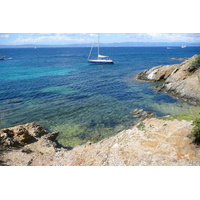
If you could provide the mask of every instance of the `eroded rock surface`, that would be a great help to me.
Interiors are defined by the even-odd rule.
[[[200,151],[198,147],[193,144],[191,139],[187,137],[191,132],[193,128],[191,121],[184,121],[186,120],[179,121],[175,119],[173,120],[165,120],[154,118],[146,118],[145,120],[140,122],[130,129],[121,132],[113,137],[107,138],[97,143],[92,143],[88,142],[87,144],[75,147],[71,150],[61,149],[56,148],[50,141],[46,142],[43,136],[36,142],[26,145],[20,149],[9,151],[0,156],[0,160],[9,165],[54,166],[139,166],[137,165],[146,166],[158,166],[162,165],[167,166],[182,165],[186,166],[193,165],[200,165]]]
[[[172,65],[158,66],[144,71],[138,74],[137,77],[138,80],[152,81],[155,82],[159,81],[164,80],[164,82],[161,88],[168,92],[170,92],[179,96],[194,103],[200,103],[200,57],[199,55],[195,55],[187,60],[180,64]]]
[[[0,164],[4,162],[4,165],[30,165],[30,160],[33,160],[33,158],[44,154],[51,153],[56,151],[56,144],[54,141],[58,135],[59,133],[57,132],[49,133],[42,127],[34,122],[30,123],[9,128],[1,129],[0,132]]]

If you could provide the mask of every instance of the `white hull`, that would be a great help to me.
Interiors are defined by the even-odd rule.
[[[113,64],[115,63],[111,60],[88,60],[89,63],[96,64]]]

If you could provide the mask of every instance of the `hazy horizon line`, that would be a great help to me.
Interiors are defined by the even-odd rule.
[[[100,47],[151,47],[149,46],[156,47],[166,47],[172,47],[184,45],[197,47],[200,46],[200,43],[184,42],[115,42],[113,43],[101,43]],[[90,47],[93,45],[97,46],[97,43],[74,43],[72,44],[10,44],[6,45],[4,44],[0,45],[0,48],[13,47],[13,48],[16,47]]]

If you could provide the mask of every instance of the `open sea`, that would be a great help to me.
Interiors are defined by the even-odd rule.
[[[165,47],[102,47],[100,52],[104,55],[109,55],[114,61],[115,65],[94,65],[87,63],[87,57],[91,48],[12,48],[0,49],[0,56],[6,56],[6,60],[0,62],[0,128],[9,127],[34,121],[45,127],[48,131],[58,131],[62,134],[58,137],[58,141],[62,146],[71,147],[86,142],[89,140],[96,141],[102,138],[110,136],[133,125],[135,119],[131,113],[133,109],[138,108],[154,112],[159,116],[174,114],[189,114],[198,115],[200,111],[199,106],[191,105],[181,100],[164,93],[157,93],[154,89],[155,83],[143,82],[139,82],[134,79],[134,75],[144,70],[158,65],[177,64],[181,63],[182,61],[170,59],[174,57],[190,57],[196,54],[200,54],[200,47],[188,47],[183,49],[179,47],[172,47],[170,50]],[[14,60],[7,60],[10,56]]]

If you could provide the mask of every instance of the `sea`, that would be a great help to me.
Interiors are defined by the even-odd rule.
[[[200,54],[200,47],[189,47],[185,48],[177,47],[101,47],[101,54],[110,56],[113,60],[115,64],[111,65],[96,65],[87,63],[87,59],[90,49],[86,47],[62,48],[35,48],[0,48],[0,56],[6,56],[6,60],[0,60],[0,128],[4,128],[35,121],[50,131],[59,131],[58,143],[63,147],[70,148],[88,141],[98,141],[103,138],[111,136],[123,130],[131,127],[134,123],[136,119],[130,112],[137,108],[153,112],[158,116],[178,114],[187,114],[198,115],[200,111],[199,106],[192,105],[182,100],[163,92],[157,92],[155,88],[156,83],[142,82],[135,79],[136,74],[146,69],[160,65],[165,65],[178,64],[184,61],[171,59],[182,57],[190,57],[196,54]],[[14,59],[7,59],[10,57]]]

